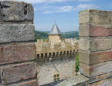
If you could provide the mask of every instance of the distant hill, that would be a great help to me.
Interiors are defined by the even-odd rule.
[[[63,37],[61,38],[74,38],[74,37],[78,39],[78,31],[71,31],[69,32],[63,32],[61,36]],[[45,32],[41,31],[35,31],[35,40],[38,39],[47,39],[48,37],[48,33],[50,32],[46,31]]]
[[[71,32],[66,32],[62,33],[62,38],[77,38],[78,40],[78,33],[79,35],[78,31],[69,31]]]

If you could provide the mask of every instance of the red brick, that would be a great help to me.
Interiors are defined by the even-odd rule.
[[[79,35],[82,36],[88,36],[99,37],[112,36],[112,26],[108,26],[106,27],[103,25],[96,25],[86,24],[82,24],[81,26],[80,24],[79,31]]]
[[[112,61],[112,51],[107,51],[109,52],[99,52],[92,54],[91,55],[91,61],[93,61],[95,63],[100,63],[108,61]]]
[[[84,51],[80,51],[80,62],[87,64],[96,64],[106,62],[108,61],[112,61],[112,51],[99,52],[95,52],[94,54],[94,52],[90,54],[89,55],[88,51],[82,52]]]
[[[111,29],[98,26],[94,26],[96,27],[90,27],[90,36],[107,36],[111,35],[110,32],[111,31],[112,33],[112,30]]]
[[[31,79],[36,77],[36,74],[35,67],[34,63],[30,62],[31,63],[22,64],[11,66],[6,67],[2,69],[3,74],[2,75],[3,83],[6,84],[15,82],[22,81],[27,79]]]
[[[36,49],[35,44],[32,43],[28,44],[30,43],[26,43],[24,44],[12,44],[8,45],[0,46],[0,64],[12,63],[17,62],[28,61],[34,59],[36,56]]]

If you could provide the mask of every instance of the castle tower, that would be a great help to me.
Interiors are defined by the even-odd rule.
[[[57,43],[61,42],[61,33],[57,25],[58,24],[54,24],[49,34],[49,41],[52,43]]]

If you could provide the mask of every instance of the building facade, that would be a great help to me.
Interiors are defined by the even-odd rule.
[[[36,49],[37,59],[37,65],[38,63],[37,69],[39,69],[38,74],[38,80],[40,85],[46,86],[48,83],[49,85],[53,82],[54,82],[65,79],[69,78],[74,76],[75,72],[75,52],[76,52],[78,48],[77,44],[78,46],[77,40],[75,38],[69,39],[62,39],[61,37],[61,33],[57,25],[55,23],[52,28],[50,33],[49,34],[48,40],[38,40],[36,43],[36,47],[37,51]]]

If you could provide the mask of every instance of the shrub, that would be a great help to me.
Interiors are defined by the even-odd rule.
[[[79,53],[77,53],[75,59],[75,71],[76,73],[79,72]]]

